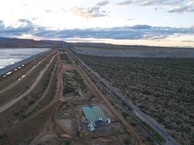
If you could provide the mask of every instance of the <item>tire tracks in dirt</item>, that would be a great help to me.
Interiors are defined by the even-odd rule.
[[[62,97],[62,90],[63,82],[62,75],[63,69],[62,64],[60,61],[59,55],[58,53],[57,60],[57,64],[58,68],[57,69],[57,78],[58,76],[57,89],[56,94],[52,102],[41,110],[39,111],[42,111],[49,108],[50,107],[54,108],[53,109],[42,131],[34,138],[30,144],[31,145],[35,145],[41,142],[44,137],[51,132],[55,135],[54,136],[60,139],[63,139],[71,141],[75,141],[83,144],[85,145],[89,144],[84,141],[80,139],[70,136],[60,124],[58,123],[57,118],[58,110],[61,103]]]
[[[32,91],[39,82],[50,65],[52,61],[53,61],[56,56],[57,55],[53,56],[53,57],[47,66],[41,71],[39,75],[34,82],[27,91],[22,94],[18,97],[14,99],[13,99],[7,103],[1,106],[0,109],[0,113],[6,110],[16,103],[23,98]]]

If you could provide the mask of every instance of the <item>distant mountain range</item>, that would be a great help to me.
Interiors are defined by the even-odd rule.
[[[153,46],[135,45],[116,45],[105,43],[83,43],[85,42],[79,43],[68,43],[64,41],[45,40],[39,40],[27,39],[23,39],[4,37],[0,37],[0,48],[34,48],[32,47],[39,48],[60,48],[64,46],[65,44],[65,46],[80,47],[96,48],[111,49],[136,49],[134,50],[139,49],[147,50],[151,48],[152,50],[153,48],[156,49],[160,48],[162,49],[167,48],[165,49],[179,48],[183,48],[185,49],[186,47],[167,47]],[[187,48],[191,48],[192,47],[188,47]]]
[[[115,50],[113,49],[134,49],[132,48],[137,49],[151,49],[149,48],[154,49],[152,48],[159,49],[170,49],[174,48],[176,49],[181,48],[185,49],[186,48],[194,48],[192,47],[177,47],[179,46],[175,47],[160,46],[156,46],[140,45],[120,45],[105,43],[88,43],[82,42],[79,42],[75,43],[69,43],[68,42],[69,46],[76,47],[85,47],[98,48],[111,49]]]
[[[22,39],[14,38],[0,37],[0,48],[34,48],[32,47],[40,48],[53,48],[64,47],[62,46],[66,43],[63,41],[58,41],[46,40],[42,40],[38,41],[31,39]]]

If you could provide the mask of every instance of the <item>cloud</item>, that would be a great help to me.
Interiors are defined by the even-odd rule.
[[[5,27],[4,23],[1,19],[0,21],[0,27],[1,29]]]
[[[151,26],[147,25],[134,25],[136,26],[132,26],[129,28],[134,29],[151,29]]]
[[[74,14],[88,19],[91,18],[103,17],[107,16],[106,12],[105,11],[101,11],[100,7],[83,8],[81,7],[76,7],[72,9],[71,8],[71,12],[75,13]]]
[[[72,13],[78,16],[80,16],[88,19],[93,18],[103,17],[107,16],[107,15],[106,11],[102,10],[101,7],[102,7],[109,4],[109,1],[103,1],[96,3],[94,6],[90,7],[75,7],[69,11],[73,12]]]
[[[34,25],[30,20],[26,19],[19,19],[18,22],[19,22],[23,25],[22,26],[28,27],[32,27],[33,29]]]
[[[67,38],[102,38],[119,39],[123,39],[136,40],[140,39],[155,40],[161,40],[168,37],[176,35],[181,35],[183,34],[188,35],[192,35],[194,34],[194,30],[192,27],[188,28],[183,28],[163,27],[155,27],[147,25],[137,25],[133,26],[124,27],[104,28],[97,28],[83,29],[79,29],[59,30],[49,30],[43,29],[40,31],[36,33],[33,34],[38,37],[57,38],[62,38],[60,39]]]
[[[4,21],[0,21],[0,35],[5,36],[21,36],[23,34],[28,34],[32,33],[35,27],[33,23],[30,21],[26,19],[19,19],[18,22],[20,25],[21,26],[15,27],[11,26],[5,27],[4,23],[2,22]]]
[[[181,42],[185,42],[194,43],[194,39],[193,41],[191,40],[184,40]]]
[[[179,13],[190,12],[194,12],[194,4],[193,6],[194,1],[193,0],[187,1],[189,0],[181,0],[183,1],[177,0],[128,0],[121,2],[117,3],[117,5],[132,5],[149,6],[166,6],[162,8],[166,8],[168,12],[173,13]]]
[[[125,1],[117,3],[117,5],[128,5],[133,3],[132,0],[128,0],[126,1]]]
[[[128,1],[124,1],[116,4],[121,5],[126,5],[133,4],[145,6],[152,5],[173,5],[179,3],[179,0],[126,0]]]
[[[109,4],[109,1],[101,1],[103,2],[99,2],[95,5],[98,7],[104,6]]]
[[[45,10],[46,13],[52,13],[52,11],[50,10]]]
[[[170,19],[175,19],[175,17],[170,15],[167,15],[162,18],[167,19],[169,20]]]
[[[191,0],[186,3],[189,5],[194,5],[194,1],[192,0]]]
[[[21,19],[17,21],[21,23],[20,27],[16,27],[8,26],[10,27],[5,27],[3,21],[0,20],[0,36],[5,36],[14,37],[21,36],[26,34],[30,34],[35,37],[42,37],[46,39],[51,39],[56,38],[60,39],[69,38],[101,38],[118,39],[139,40],[162,40],[169,37],[183,35],[194,35],[194,31],[193,27],[179,27],[181,28],[173,27],[156,27],[148,25],[138,25],[121,27],[105,28],[99,28],[77,29],[71,29],[55,30],[51,30],[45,27],[42,27],[35,25],[30,21],[25,19]]]
[[[168,11],[171,13],[179,13],[190,12],[194,12],[194,7],[186,6],[181,6],[174,8]]]

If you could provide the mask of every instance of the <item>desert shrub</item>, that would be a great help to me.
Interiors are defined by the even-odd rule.
[[[123,117],[127,117],[128,115],[126,112],[122,112],[121,114]]]
[[[69,94],[74,92],[75,90],[75,88],[70,86],[65,86],[67,87],[64,87],[63,91],[63,95]]]
[[[130,139],[128,138],[124,140],[125,145],[130,145],[131,143]]]

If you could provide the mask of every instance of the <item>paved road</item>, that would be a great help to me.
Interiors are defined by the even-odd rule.
[[[128,106],[132,108],[134,112],[140,119],[144,121],[148,124],[160,134],[166,141],[165,145],[180,145],[180,143],[179,143],[167,132],[165,128],[164,128],[158,123],[153,119],[144,113],[136,106],[126,97],[124,95],[117,91],[117,89],[111,86],[110,85],[104,78],[100,78],[102,77],[97,73],[94,71],[81,60],[70,51],[72,50],[67,50],[87,69],[108,89],[119,97],[125,102],[126,102]]]
[[[32,91],[39,82],[43,76],[46,70],[47,70],[51,63],[54,59],[56,56],[57,55],[53,56],[53,57],[47,66],[41,71],[39,75],[36,79],[35,81],[28,90],[18,97],[14,99],[0,107],[0,113],[1,113],[16,103]]]

